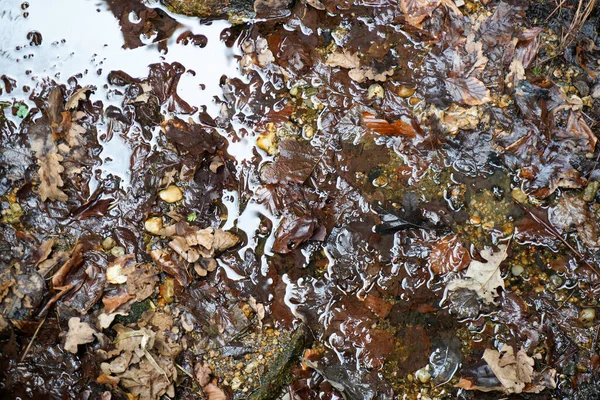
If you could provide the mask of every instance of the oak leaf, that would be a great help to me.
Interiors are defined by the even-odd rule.
[[[500,268],[500,264],[507,258],[507,244],[499,246],[500,251],[493,254],[489,248],[481,251],[481,256],[488,261],[485,264],[477,260],[472,260],[467,270],[465,278],[453,280],[447,286],[448,292],[456,291],[460,289],[467,289],[475,292],[480,299],[489,304],[495,304],[495,298],[498,295],[497,290],[498,287],[504,288],[504,282],[501,275]]]
[[[85,322],[81,322],[80,318],[76,317],[72,317],[69,321],[69,330],[67,334],[66,341],[64,346],[65,350],[75,354],[78,350],[78,345],[90,343],[94,341],[95,336],[96,332],[89,324]]]

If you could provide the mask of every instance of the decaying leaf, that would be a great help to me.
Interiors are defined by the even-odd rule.
[[[416,121],[406,118],[407,120],[399,119],[391,123],[383,119],[376,118],[373,114],[367,112],[363,112],[362,117],[365,124],[368,128],[382,135],[391,136],[400,136],[415,137],[423,132]]]
[[[431,16],[434,10],[441,5],[441,0],[400,0],[400,4],[407,23],[417,28],[421,28],[424,21]]]
[[[471,260],[469,252],[462,244],[458,235],[454,234],[450,234],[442,238],[436,243],[432,249],[429,261],[431,270],[436,274],[444,274],[453,271],[459,271],[467,267]]]
[[[65,350],[75,354],[78,350],[78,345],[90,343],[94,341],[95,336],[96,332],[89,324],[85,322],[81,322],[80,318],[76,317],[72,317],[69,321],[69,331],[68,331],[64,348]]]
[[[447,89],[455,101],[472,106],[484,104],[491,101],[490,92],[485,86],[483,82],[473,77],[466,78],[448,78],[445,82]]]
[[[212,370],[210,368],[207,363],[201,362],[197,362],[194,366],[194,375],[199,384],[203,387],[210,383],[210,375],[212,374]]]
[[[326,64],[333,67],[339,67],[349,69],[358,68],[360,65],[360,60],[357,52],[353,53],[345,49],[342,51],[337,51],[330,54],[329,55],[326,61]]]
[[[581,241],[587,246],[594,248],[598,247],[598,227],[594,216],[587,203],[579,198],[565,193],[560,199],[557,205],[549,210],[549,220],[555,227],[563,231],[568,231],[573,228],[575,228]]]
[[[532,382],[534,362],[533,358],[529,357],[523,349],[520,349],[515,357],[513,348],[505,344],[499,351],[487,348],[484,352],[483,358],[490,366],[495,375],[502,384],[507,393],[521,393],[526,384]]]
[[[489,365],[494,375],[500,383],[500,385],[494,385],[476,384],[468,379],[462,378],[456,386],[468,390],[477,390],[486,392],[493,391],[502,391],[507,394],[530,393],[539,393],[545,389],[554,389],[556,386],[554,379],[556,374],[555,370],[551,368],[544,368],[542,372],[535,371],[535,362],[534,358],[528,356],[524,349],[521,348],[515,355],[513,347],[504,344],[499,351],[492,349],[485,349],[483,356],[483,360]]]
[[[38,191],[42,201],[50,200],[65,201],[69,198],[61,189],[64,184],[61,175],[65,168],[60,164],[64,159],[59,153],[54,141],[49,126],[45,125],[42,120],[32,127],[29,136],[31,148],[36,157],[39,168],[38,173],[40,180],[40,185]]]
[[[390,69],[379,72],[377,72],[373,67],[364,66],[363,67],[351,69],[348,74],[350,78],[357,82],[363,82],[367,80],[373,80],[379,82],[384,82],[390,76],[394,75],[394,68],[390,68]]]
[[[266,165],[261,172],[261,176],[265,183],[283,183],[288,182],[303,183],[312,174],[320,160],[321,156],[320,152],[309,144],[290,139],[285,139],[280,142],[279,147],[280,156],[274,163]]]
[[[208,400],[227,400],[227,397],[224,391],[218,387],[217,382],[218,384],[218,379],[215,378],[212,382],[207,385],[203,387],[203,389],[208,398]]]
[[[79,101],[85,101],[87,93],[95,89],[91,86],[84,86],[84,87],[77,89],[66,102],[65,107],[66,110],[71,110],[76,109],[79,105]]]
[[[447,286],[447,290],[450,292],[462,289],[467,289],[476,293],[480,299],[489,304],[495,304],[495,298],[498,295],[497,290],[498,287],[504,288],[504,282],[501,275],[500,266],[507,256],[508,245],[500,245],[498,252],[494,253],[488,248],[480,252],[481,256],[488,261],[485,264],[477,260],[471,260],[471,261],[464,278],[451,281]]]

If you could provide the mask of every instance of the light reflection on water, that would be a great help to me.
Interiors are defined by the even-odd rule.
[[[91,102],[101,100],[105,109],[110,105],[121,107],[121,97],[108,94],[107,74],[114,70],[121,70],[134,77],[147,77],[149,64],[164,62],[171,63],[177,61],[196,73],[185,73],[181,78],[178,88],[178,94],[189,103],[198,106],[205,106],[209,115],[217,117],[220,109],[213,99],[221,95],[220,78],[225,75],[231,78],[240,76],[235,56],[237,47],[229,48],[220,39],[221,32],[231,25],[226,21],[215,21],[208,25],[201,25],[197,19],[172,15],[181,25],[167,41],[168,52],[161,52],[155,42],[133,49],[122,49],[124,41],[117,20],[105,4],[95,1],[31,0],[24,10],[21,1],[3,0],[0,4],[0,62],[2,73],[17,81],[17,86],[9,95],[4,89],[0,101],[20,100],[32,107],[33,103],[28,101],[29,94],[23,89],[26,85],[35,91],[36,84],[47,78],[67,85],[70,77],[76,76],[80,85],[95,85],[96,91],[90,97]],[[132,152],[126,140],[127,133],[116,134],[107,142],[101,142],[103,149],[101,157],[104,161],[100,168],[104,177],[110,174],[120,177],[126,187],[129,181],[129,160]],[[207,36],[208,42],[204,48],[176,43],[177,37],[186,31]],[[42,41],[39,46],[31,44],[27,34],[34,31],[41,32]],[[99,136],[106,132],[109,125],[105,122],[97,126]],[[18,125],[20,120],[11,116],[12,120]]]
[[[189,71],[182,75],[178,87],[178,94],[188,103],[199,108],[205,107],[208,114],[215,118],[219,116],[220,107],[214,99],[222,97],[221,77],[245,79],[239,71],[237,56],[242,55],[239,46],[227,47],[221,39],[221,33],[231,25],[226,21],[215,21],[203,25],[195,18],[172,14],[157,2],[148,5],[160,8],[180,23],[180,27],[167,40],[167,51],[161,51],[158,44],[151,42],[152,38],[141,38],[146,45],[133,49],[123,49],[124,39],[118,22],[106,3],[95,0],[72,1],[56,0],[31,0],[26,3],[15,0],[3,0],[0,4],[0,73],[16,81],[16,86],[9,94],[0,80],[0,101],[22,101],[31,108],[36,105],[28,99],[32,92],[39,93],[41,81],[50,80],[69,86],[76,83],[82,86],[93,85],[96,91],[90,95],[91,102],[101,101],[105,111],[110,105],[121,109],[123,98],[111,90],[106,77],[112,71],[120,70],[137,79],[148,76],[148,65],[156,63],[181,63]],[[112,129],[110,119],[104,117],[96,125],[99,141],[102,147],[101,158],[102,164],[95,167],[102,178],[111,175],[121,178],[121,189],[127,190],[131,176],[132,142],[144,140],[141,135],[131,133],[141,127],[135,122],[128,131],[115,130],[107,136],[108,131]],[[246,208],[240,212],[237,192],[229,192],[222,198],[229,215],[224,227],[229,230],[235,226],[248,233],[248,244],[240,252],[257,245],[256,232],[262,215],[271,217],[270,213],[251,198]],[[229,139],[229,152],[238,162],[238,174],[242,174],[242,160],[252,160],[255,146],[254,138],[239,134],[240,139],[229,137],[225,130],[219,129],[220,133]],[[208,40],[205,48],[177,43],[178,35],[187,31],[205,36]],[[42,40],[37,45],[29,42],[28,34],[35,31],[41,34]],[[161,151],[155,143],[159,128],[154,128],[150,143],[155,151]],[[7,112],[6,116],[19,127],[21,120]],[[89,185],[92,193],[98,184],[93,174]],[[265,247],[268,255],[274,239],[272,234]],[[228,270],[229,277],[235,280],[243,278]],[[162,113],[168,118],[174,115],[163,107]],[[130,22],[136,21],[136,15],[129,15]],[[234,126],[235,130],[249,127]],[[263,256],[263,270],[267,266]]]

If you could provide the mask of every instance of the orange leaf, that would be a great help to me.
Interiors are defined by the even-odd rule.
[[[403,120],[396,120],[395,122],[391,123],[383,119],[376,118],[373,114],[367,112],[363,112],[362,117],[363,117],[363,121],[368,128],[381,135],[390,136],[407,136],[412,138],[421,133],[421,130],[415,121],[411,120],[407,121]]]

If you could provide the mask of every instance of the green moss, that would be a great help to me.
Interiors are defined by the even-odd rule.
[[[278,398],[280,394],[282,386],[291,380],[290,369],[297,362],[303,351],[307,347],[309,334],[306,327],[302,325],[293,334],[290,341],[277,356],[270,367],[262,377],[260,383],[260,387],[249,396],[249,400],[270,400]]]
[[[230,22],[235,23],[241,23],[245,19],[254,17],[254,2],[249,0],[227,0],[223,1],[219,0],[165,0],[164,4],[173,13],[202,18],[213,19],[220,18],[227,16]]]

